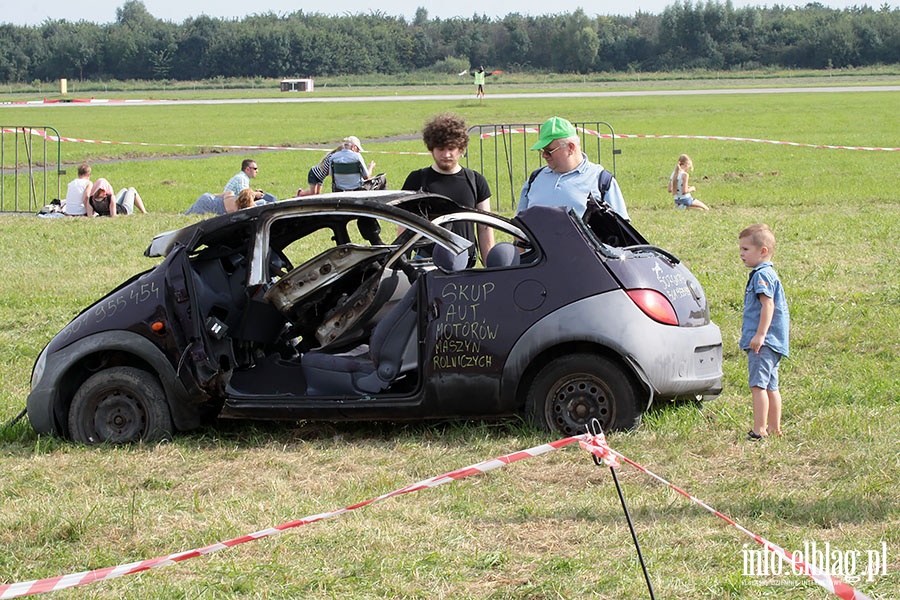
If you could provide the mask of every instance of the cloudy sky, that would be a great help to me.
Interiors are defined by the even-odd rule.
[[[494,0],[486,4],[483,0],[459,0],[437,3],[420,0],[383,0],[379,3],[362,0],[342,0],[333,4],[307,0],[259,0],[253,3],[242,0],[144,0],[144,5],[154,17],[179,23],[190,17],[205,15],[223,18],[239,18],[255,13],[289,14],[298,10],[338,15],[377,12],[411,20],[418,6],[426,6],[430,18],[470,17],[477,14],[494,18],[516,13],[534,15],[568,13],[580,7],[589,15],[617,15],[632,14],[638,10],[658,15],[667,6],[675,4],[678,0],[630,0],[626,2],[607,0],[551,0]],[[85,20],[97,23],[115,22],[116,9],[122,6],[125,0],[4,0],[4,6],[0,14],[0,23],[11,23],[17,25],[38,25],[49,19],[73,21]],[[821,0],[821,4],[835,8],[865,5],[880,7],[885,4],[892,8],[899,8],[900,0],[860,2],[852,0]],[[767,5],[802,6],[807,2],[799,1],[765,2],[749,0],[731,0],[734,7]]]

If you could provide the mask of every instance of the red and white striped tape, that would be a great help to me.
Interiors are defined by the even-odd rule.
[[[705,503],[656,474],[609,447],[602,437],[598,436],[593,438],[589,437],[580,441],[581,447],[602,458],[608,464],[611,459],[620,459],[677,492],[747,535],[778,556],[792,567],[796,573],[802,573],[808,576],[820,586],[844,600],[872,600],[869,596],[856,590],[849,585],[812,564],[807,563],[762,537],[751,532],[727,516],[711,507]]]
[[[569,437],[557,441],[509,454],[424,480],[348,507],[303,518],[243,536],[197,549],[180,552],[161,557],[122,565],[39,580],[0,585],[0,599],[15,598],[84,585],[98,581],[111,579],[177,563],[255,540],[279,534],[284,531],[338,516],[343,514],[395,496],[432,488],[474,475],[484,473],[515,462],[549,452],[577,441],[579,437]]]
[[[604,134],[593,130],[578,128],[589,135],[606,139],[616,138],[621,139],[688,139],[714,141],[727,141],[770,144],[821,149],[864,151],[900,151],[900,147],[876,147],[816,144],[766,139],[725,136],[711,136],[660,134]],[[28,128],[28,132],[50,141],[118,145],[129,145],[151,147],[170,147],[193,148],[200,147],[243,150],[271,150],[329,152],[331,148],[273,146],[257,145],[239,145],[160,143],[98,140],[57,136],[38,128]],[[480,134],[480,139],[487,139],[501,135],[539,133],[535,128],[503,128]],[[366,154],[382,154],[428,156],[428,152],[386,151],[367,151]],[[15,133],[15,128],[2,128],[3,133]]]
[[[900,147],[874,147],[814,144],[765,139],[724,136],[708,136],[665,134],[605,134],[590,129],[578,127],[577,129],[589,135],[605,139],[689,139],[715,141],[731,141],[783,145],[821,149],[832,149],[870,151],[900,151]],[[521,128],[503,128],[480,134],[481,139],[486,139],[501,135],[539,133],[538,129],[527,127]]]
[[[538,456],[576,442],[585,450],[612,468],[618,468],[620,459],[672,489],[752,538],[786,562],[798,573],[804,573],[823,588],[844,600],[873,600],[866,595],[812,564],[808,564],[776,545],[744,528],[735,521],[610,447],[602,434],[595,436],[587,434],[566,438],[485,461],[410,485],[348,507],[303,518],[233,539],[196,549],[147,560],[38,580],[0,585],[0,600],[15,598],[84,585],[174,564],[248,542],[279,534],[284,531],[338,516],[386,499],[431,488],[495,469],[531,457]]]
[[[179,143],[159,143],[99,140],[58,136],[39,128],[8,128],[2,128],[2,133],[27,133],[44,139],[48,141],[114,145],[124,145],[150,147],[199,148],[197,147],[237,150],[270,150],[293,151],[329,152],[334,148],[276,146],[250,145],[189,144]],[[403,155],[430,156],[428,152],[396,151],[366,151],[365,154],[380,154]]]
[[[0,104],[7,105],[32,105],[55,104],[66,104],[70,103],[81,104],[123,104],[127,103],[138,104],[158,102],[158,100],[138,99],[100,99],[92,97],[90,98],[54,99],[49,99],[45,98],[41,100],[18,101],[0,102]]]

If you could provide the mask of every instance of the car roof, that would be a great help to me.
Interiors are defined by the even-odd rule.
[[[284,216],[298,215],[335,214],[359,215],[388,220],[427,233],[429,237],[458,253],[466,249],[472,243],[446,229],[432,224],[430,220],[436,217],[470,210],[441,195],[420,192],[398,191],[362,191],[325,194],[264,204],[205,219],[182,228],[157,234],[144,252],[145,256],[152,257],[166,256],[178,244],[186,246],[191,250],[205,239],[221,230],[229,230],[239,224],[262,219],[267,221]]]

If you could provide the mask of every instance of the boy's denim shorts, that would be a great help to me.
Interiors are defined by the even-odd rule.
[[[748,357],[749,387],[758,387],[770,391],[775,391],[779,390],[778,383],[779,364],[782,356],[767,346],[763,346],[760,350],[758,354],[748,349],[747,352]]]

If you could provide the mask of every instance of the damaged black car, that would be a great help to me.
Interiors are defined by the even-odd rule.
[[[593,418],[612,430],[633,428],[653,401],[718,395],[722,378],[722,340],[700,283],[674,255],[647,242],[632,226],[603,205],[592,203],[583,218],[561,208],[532,207],[512,219],[460,207],[445,197],[425,193],[392,191],[331,194],[252,207],[156,236],[144,254],[161,262],[128,280],[80,313],[47,344],[35,362],[26,413],[35,431],[89,444],[159,440],[221,419],[409,421],[521,417],[544,429],[570,435],[582,433]],[[472,266],[469,260],[471,242],[453,232],[449,224],[462,222],[493,229],[496,245]]]

